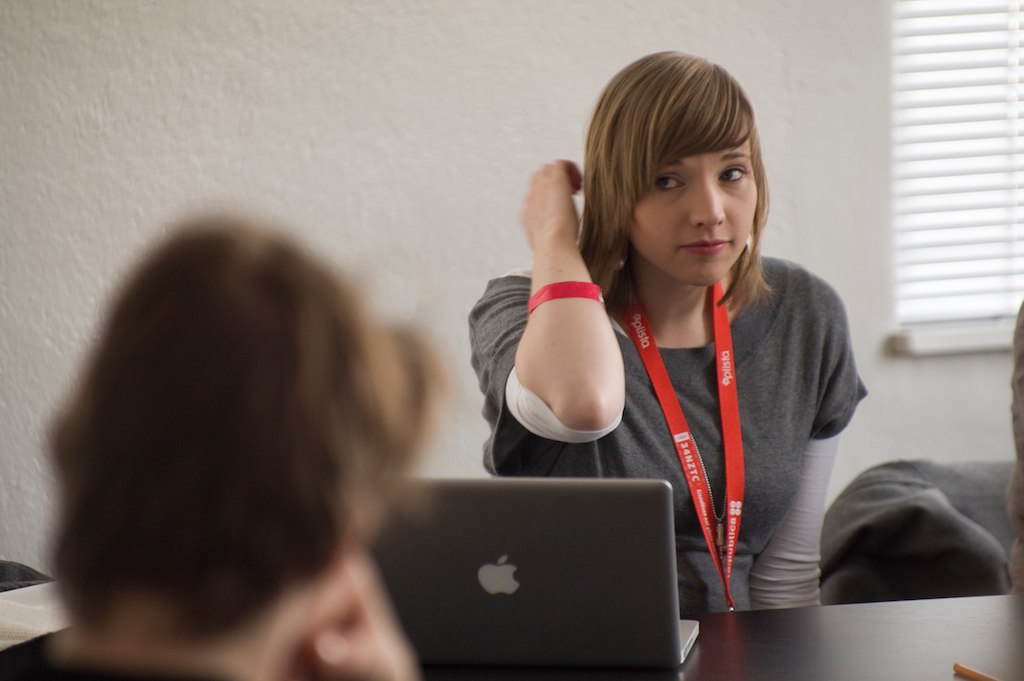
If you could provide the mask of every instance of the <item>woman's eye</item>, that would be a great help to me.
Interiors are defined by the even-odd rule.
[[[723,172],[720,178],[727,181],[735,181],[741,179],[746,173],[745,169],[737,167],[733,168],[730,168]]]
[[[655,179],[655,184],[658,189],[665,190],[677,187],[681,184],[678,179],[670,176],[660,176]]]

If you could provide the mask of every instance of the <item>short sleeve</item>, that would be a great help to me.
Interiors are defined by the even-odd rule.
[[[848,320],[844,304],[836,291],[823,281],[817,280],[819,284],[812,300],[817,314],[825,324],[821,340],[821,360],[818,405],[812,428],[811,439],[827,439],[835,436],[845,429],[852,419],[858,404],[868,394],[856,368]]]
[[[491,429],[491,434],[484,446],[483,459],[485,468],[492,473],[502,475],[544,475],[553,465],[565,445],[533,435],[512,416],[505,402],[505,387],[515,362],[516,352],[527,322],[527,304],[530,292],[530,278],[523,276],[512,275],[490,280],[483,295],[470,312],[469,329],[471,352],[471,362],[484,397],[482,413]]]

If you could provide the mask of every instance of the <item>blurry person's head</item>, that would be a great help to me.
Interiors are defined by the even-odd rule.
[[[282,593],[320,573],[347,539],[368,535],[386,503],[394,495],[425,433],[438,377],[434,357],[413,332],[384,324],[368,313],[354,287],[294,243],[244,219],[208,216],[179,226],[130,276],[116,300],[75,392],[53,426],[52,449],[62,502],[54,566],[73,620],[100,626],[116,596],[138,592],[166,607],[182,635],[200,637],[227,632],[256,615]]]
[[[622,311],[633,296],[629,268],[622,266],[628,255],[635,208],[640,200],[654,190],[659,169],[690,156],[732,150],[749,143],[750,164],[757,192],[749,245],[733,266],[727,296],[740,307],[768,290],[760,270],[759,249],[768,206],[767,183],[753,110],[741,86],[725,69],[702,58],[677,52],[662,52],[645,56],[622,69],[606,86],[594,110],[586,141],[583,185],[585,198],[580,235],[581,250],[595,283],[601,285],[609,311],[614,315]]]

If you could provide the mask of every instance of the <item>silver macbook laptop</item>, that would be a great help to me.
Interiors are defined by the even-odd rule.
[[[545,478],[422,480],[424,505],[414,514],[393,518],[375,545],[375,553],[399,617],[422,662],[428,665],[508,665],[677,668],[698,635],[697,621],[679,621],[671,486],[665,481]]]

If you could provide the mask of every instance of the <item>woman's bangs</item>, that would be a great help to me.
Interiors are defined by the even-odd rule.
[[[752,114],[743,94],[734,83],[718,78],[706,84],[705,88],[689,88],[687,94],[675,109],[674,115],[664,122],[665,142],[653,157],[659,158],[659,165],[673,163],[684,157],[700,154],[725,151],[739,147],[750,138],[753,127]]]

